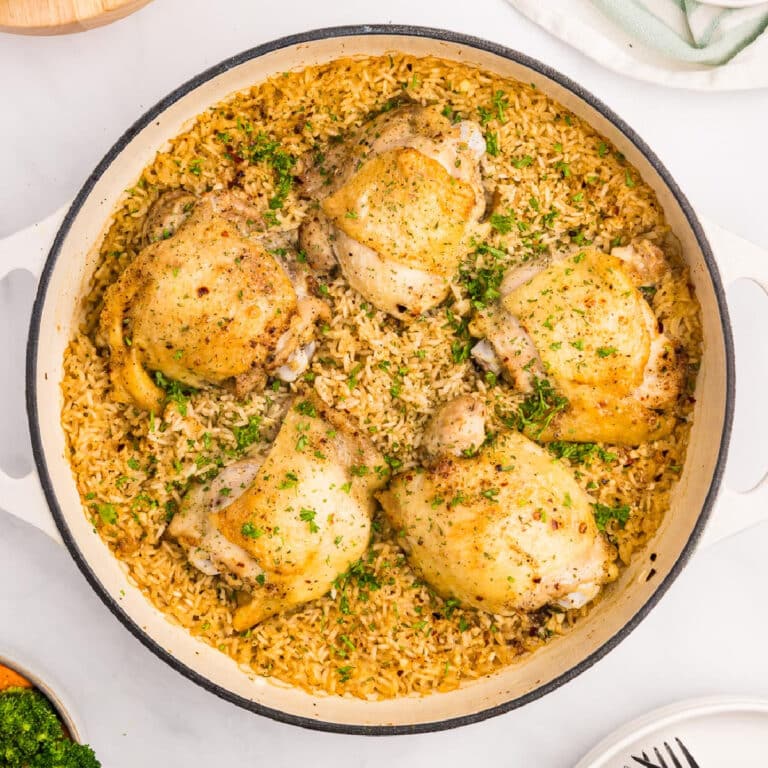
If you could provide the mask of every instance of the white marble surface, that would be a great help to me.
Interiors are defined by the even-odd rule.
[[[370,739],[305,732],[251,715],[217,699],[178,676],[124,631],[95,597],[66,554],[39,533],[0,513],[0,617],[19,615],[19,622],[0,621],[0,654],[12,652],[48,666],[68,697],[107,768],[132,768],[137,765],[196,766],[260,764],[274,766],[463,766],[484,758],[504,765],[569,766],[612,728],[650,708],[683,698],[722,693],[768,697],[768,668],[763,651],[768,619],[762,609],[767,572],[768,526],[763,525],[699,553],[662,602],[634,634],[595,667],[546,698],[494,720],[450,732],[420,736]],[[486,37],[538,57],[584,84],[625,117],[651,143],[701,212],[755,242],[768,247],[768,217],[763,216],[764,180],[768,162],[764,149],[768,91],[715,95],[662,90],[608,73],[520,18],[501,0],[479,0],[474,4],[397,0],[385,4],[348,0],[325,4],[291,0],[270,4],[245,0],[212,3],[201,0],[158,0],[136,15],[107,28],[63,39],[23,39],[0,35],[0,143],[5,174],[0,190],[0,237],[38,219],[70,198],[108,147],[136,116],[182,81],[227,56],[280,35],[336,24],[389,21],[445,27]],[[30,287],[20,277],[14,285],[0,285],[2,369],[2,465],[22,472],[29,456],[20,413],[22,341]]]

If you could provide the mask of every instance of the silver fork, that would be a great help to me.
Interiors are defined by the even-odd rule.
[[[670,766],[659,748],[655,747],[653,751],[657,762],[653,762],[653,757],[649,757],[647,753],[643,752],[642,757],[633,755],[631,757],[636,763],[645,768],[670,768]],[[683,758],[687,761],[685,765],[689,768],[700,768],[699,764],[693,757],[687,748],[679,738],[675,738],[676,741]],[[686,768],[668,742],[664,741],[663,746],[671,762],[671,768]]]

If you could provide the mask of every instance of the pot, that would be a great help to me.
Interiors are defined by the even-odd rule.
[[[606,106],[571,80],[520,53],[481,40],[440,30],[391,26],[363,26],[320,30],[282,39],[244,52],[195,77],[157,104],[128,129],[89,177],[60,224],[56,217],[6,243],[6,268],[28,267],[56,234],[42,270],[30,329],[27,358],[27,408],[37,470],[51,516],[33,497],[41,494],[35,477],[17,481],[0,477],[4,506],[41,527],[66,545],[88,581],[113,613],[146,646],[181,673],[221,697],[260,714],[305,727],[349,733],[392,734],[436,730],[474,722],[516,708],[550,692],[591,666],[623,639],[653,607],[687,562],[714,508],[723,476],[734,409],[735,385],[733,343],[721,274],[701,224],[674,180],[637,134]],[[271,75],[345,56],[382,54],[394,50],[467,62],[532,83],[595,127],[614,143],[654,189],[683,250],[702,310],[704,347],[688,456],[668,514],[648,548],[624,570],[617,586],[570,634],[538,651],[527,660],[453,691],[420,698],[374,702],[331,696],[318,697],[242,670],[233,660],[172,624],[129,582],[124,568],[94,532],[83,511],[66,457],[64,432],[60,426],[62,357],[78,318],[79,300],[95,267],[99,244],[117,201],[161,147],[210,105]],[[712,227],[726,277],[753,276],[768,284],[768,260],[755,247]],[[764,488],[760,499],[722,492],[717,516],[707,535],[712,539],[756,520],[767,508]]]

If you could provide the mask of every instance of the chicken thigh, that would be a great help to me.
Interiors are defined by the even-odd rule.
[[[591,247],[553,260],[548,265],[526,265],[510,270],[502,281],[500,302],[476,315],[470,327],[473,334],[483,339],[472,351],[477,360],[497,373],[502,372],[520,391],[530,391],[535,378],[549,378],[569,403],[536,438],[541,440],[600,441],[631,445],[666,436],[675,425],[674,407],[682,385],[683,367],[669,338],[658,329],[658,321],[639,287],[657,282],[663,272],[665,262],[659,249],[643,240],[636,245],[607,254]]]
[[[457,598],[462,604],[502,615],[535,610],[551,602],[566,608],[580,607],[596,596],[602,585],[616,575],[613,550],[596,527],[589,494],[582,490],[570,472],[541,447],[516,431],[499,434],[493,443],[468,457],[457,457],[456,450],[462,443],[452,442],[449,449],[432,457],[432,466],[419,471],[406,471],[393,478],[388,489],[377,495],[393,525],[401,531],[410,562],[443,598]],[[466,411],[467,418],[474,421],[478,413],[473,409]]]
[[[265,380],[267,372],[292,381],[311,355],[315,320],[329,313],[326,305],[309,294],[306,273],[282,263],[255,240],[241,234],[232,212],[236,205],[222,194],[206,196],[191,207],[187,198],[173,198],[170,208],[154,227],[168,225],[167,236],[146,246],[108,289],[100,319],[100,337],[110,350],[110,369],[114,399],[148,410],[161,411],[165,395],[149,373],[154,371],[191,387],[232,383],[240,397]]]
[[[224,470],[209,488],[192,491],[167,531],[188,549],[189,562],[209,575],[225,570],[243,579],[251,591],[234,615],[234,628],[240,632],[271,616],[326,594],[334,578],[364,553],[369,541],[374,503],[372,493],[382,485],[383,473],[374,471],[385,463],[365,435],[352,428],[343,416],[314,398],[296,402],[287,414],[271,448],[264,457],[245,460]]]
[[[485,211],[485,196],[478,162],[486,147],[480,126],[468,120],[454,125],[435,108],[410,105],[377,116],[344,142],[333,147],[317,165],[305,174],[305,192],[319,201],[320,213],[303,225],[299,238],[311,265],[326,269],[335,258],[350,285],[378,308],[403,320],[415,317],[444,301],[461,258],[469,251],[472,229]]]

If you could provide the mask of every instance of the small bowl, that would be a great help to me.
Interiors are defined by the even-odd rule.
[[[13,660],[0,655],[0,664],[19,674],[31,683],[32,687],[44,695],[51,704],[60,719],[67,737],[77,743],[82,743],[76,724],[71,714],[66,708],[59,697],[53,689],[33,671]]]

